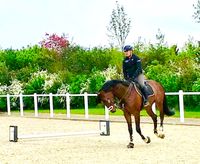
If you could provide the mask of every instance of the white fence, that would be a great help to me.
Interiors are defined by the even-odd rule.
[[[179,90],[179,92],[170,92],[165,94],[168,95],[178,95],[179,97],[179,104],[180,118],[180,122],[184,122],[184,97],[183,99],[184,95],[200,95],[200,92],[183,92],[183,90]]]
[[[24,116],[23,102],[23,97],[33,97],[34,99],[34,113],[35,117],[38,117],[38,97],[49,97],[50,113],[50,117],[53,118],[54,116],[53,97],[57,97],[62,96],[66,97],[66,116],[67,118],[71,118],[70,109],[70,97],[79,96],[79,97],[82,96],[84,97],[85,115],[85,119],[88,119],[89,117],[88,98],[90,96],[97,96],[97,94],[90,94],[86,93],[82,94],[68,94],[70,93],[62,94],[51,94],[53,93],[47,94],[36,94],[36,93],[32,95],[21,95],[23,94],[15,95],[8,95],[10,94],[4,95],[0,95],[0,99],[1,97],[5,97],[7,100],[7,111],[8,115],[11,115],[11,109],[10,98],[13,97],[19,97],[20,103],[20,115],[23,116]],[[179,96],[179,102],[180,118],[180,122],[184,122],[184,95],[200,95],[200,92],[184,92],[181,90],[178,92],[170,92],[165,94],[168,95],[175,95]],[[109,111],[108,111],[105,106],[105,119],[108,120],[109,118]],[[155,107],[153,104],[153,109],[155,112]]]

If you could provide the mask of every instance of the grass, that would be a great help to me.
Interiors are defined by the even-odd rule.
[[[193,111],[188,111],[188,108],[184,113],[184,117],[187,118],[200,118],[200,110],[196,111],[197,110]],[[105,112],[104,108],[89,108],[89,115],[104,115],[105,113]],[[84,109],[71,109],[70,112],[72,114],[85,114],[85,113]],[[54,113],[57,114],[66,114],[66,109],[54,109]],[[122,115],[123,117],[123,111],[119,109],[116,109],[118,110],[114,113],[110,113],[111,116],[116,116],[114,115],[118,116]],[[50,113],[50,110],[48,109],[39,109],[38,113]],[[145,110],[142,110],[141,112],[141,116],[148,116]],[[176,111],[174,116],[172,117],[178,117],[176,118],[180,117],[180,112],[178,111]],[[34,113],[34,110],[24,110],[25,114],[26,112],[29,113]],[[159,115],[159,113],[157,110],[157,114]],[[13,111],[16,112],[20,112],[18,111]]]

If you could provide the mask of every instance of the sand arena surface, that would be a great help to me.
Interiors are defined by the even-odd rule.
[[[126,123],[112,122],[110,125],[111,135],[109,136],[92,135],[88,136],[70,136],[57,138],[29,139],[19,140],[17,143],[9,142],[9,125],[17,125],[19,134],[54,133],[89,131],[98,130],[99,126],[99,122],[85,121],[60,120],[52,119],[41,119],[35,118],[15,117],[1,116],[0,119],[1,124],[0,127],[0,164],[30,164],[34,163],[39,164],[60,164],[64,163],[71,164],[108,164],[112,163],[119,164],[128,164],[132,163],[143,164],[165,164],[182,164],[189,163],[196,164],[200,163],[200,126],[168,125],[164,125],[165,139],[158,139],[153,133],[153,125],[141,123],[141,128],[144,135],[151,137],[151,143],[149,144],[144,143],[134,129],[134,140],[135,148],[131,149],[125,148],[129,141],[129,138]]]

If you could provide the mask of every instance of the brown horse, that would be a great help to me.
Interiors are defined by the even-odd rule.
[[[130,137],[130,142],[127,146],[128,148],[132,148],[134,147],[133,140],[132,120],[131,115],[133,115],[135,119],[136,130],[144,141],[147,143],[150,143],[150,139],[148,136],[146,137],[142,134],[140,126],[140,111],[142,110],[143,106],[143,100],[141,95],[136,89],[132,83],[126,81],[118,80],[110,80],[112,81],[108,81],[103,85],[98,94],[98,101],[103,103],[112,113],[116,111],[115,106],[115,99],[117,98],[122,105],[124,106],[122,110],[123,110],[124,116],[128,125],[128,129]],[[145,108],[148,114],[152,119],[154,124],[154,134],[158,136],[160,138],[164,138],[163,127],[164,114],[170,116],[174,114],[174,111],[170,110],[167,105],[165,94],[165,92],[162,86],[158,82],[151,80],[149,80],[145,82],[148,83],[151,87],[154,93],[151,97],[148,98],[150,105]],[[152,110],[152,104],[154,103],[156,104],[156,108],[159,109],[160,113],[160,127],[161,131],[162,132],[158,133],[157,126],[157,116]]]

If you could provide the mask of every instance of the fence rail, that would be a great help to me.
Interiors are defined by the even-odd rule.
[[[50,113],[50,117],[53,118],[54,116],[53,97],[66,97],[66,116],[67,118],[71,118],[70,107],[70,97],[73,97],[80,96],[84,97],[85,116],[85,119],[88,119],[89,117],[88,98],[88,97],[93,96],[97,96],[97,94],[89,94],[85,92],[84,94],[72,94],[68,93],[64,94],[51,94],[53,93],[47,94],[37,94],[35,93],[31,95],[25,95],[21,94],[17,95],[8,95],[10,94],[4,95],[0,95],[0,98],[3,97],[7,99],[7,111],[8,115],[11,115],[11,107],[10,98],[13,97],[19,97],[20,105],[20,116],[24,116],[23,101],[23,97],[33,97],[34,99],[34,113],[35,117],[37,117],[39,116],[38,111],[38,97],[49,97]],[[165,94],[168,95],[175,96],[175,95],[179,96],[179,102],[180,118],[180,122],[184,123],[184,95],[200,95],[200,92],[184,92],[181,90],[178,91],[180,92],[169,92]],[[105,106],[105,119],[108,120],[109,120],[109,112],[107,108]],[[155,105],[153,105],[153,109],[155,112]]]

